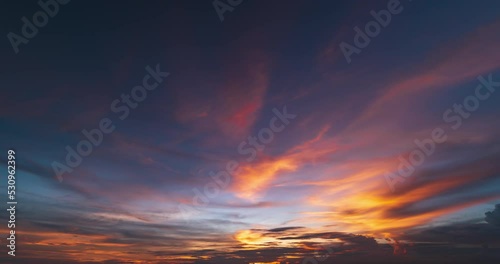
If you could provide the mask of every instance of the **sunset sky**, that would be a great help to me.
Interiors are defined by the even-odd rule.
[[[446,1],[400,0],[399,9],[369,42],[346,59],[341,42],[356,47],[356,26],[363,31],[375,13],[388,9],[389,0],[371,1],[244,1],[230,8],[221,19],[212,1],[75,1],[59,5],[59,12],[15,53],[7,37],[0,42],[1,57],[0,140],[1,197],[0,232],[2,236],[0,263],[195,263],[199,264],[262,263],[446,263],[494,262],[500,259],[500,1]],[[8,256],[6,247],[7,227],[7,149],[16,150],[16,257]],[[21,34],[23,16],[30,18],[41,9],[36,0],[5,2],[0,15],[2,32]],[[105,134],[75,168],[67,164],[68,147],[76,150],[79,143],[88,139],[81,130],[91,131],[102,126],[102,120],[112,120],[113,131]],[[139,102],[127,104],[121,100],[145,82],[159,84]],[[56,167],[70,169],[58,175]],[[422,164],[410,165],[419,157]]]

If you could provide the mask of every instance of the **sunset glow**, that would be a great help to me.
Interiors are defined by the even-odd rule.
[[[399,263],[500,263],[500,77],[500,3],[496,1],[412,1],[408,0],[346,1],[133,1],[115,2],[41,0],[59,8],[45,26],[36,26],[32,16],[44,8],[35,1],[15,1],[4,11],[5,37],[1,116],[2,150],[1,169],[8,174],[1,182],[4,204],[0,228],[3,238],[1,263],[61,264],[66,263],[238,264]],[[35,36],[16,42],[13,33],[24,37],[23,16],[38,30]],[[15,229],[15,250],[9,247],[9,238]],[[15,198],[7,193],[15,184]]]

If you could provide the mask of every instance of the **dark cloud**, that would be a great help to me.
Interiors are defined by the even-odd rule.
[[[346,243],[353,244],[365,247],[375,247],[378,245],[374,238],[366,236],[340,232],[326,232],[322,233],[309,233],[297,236],[290,236],[277,238],[283,240],[308,240],[317,238],[328,239],[338,239]]]
[[[403,238],[410,241],[433,243],[440,244],[453,244],[472,245],[479,246],[485,244],[492,244],[500,246],[500,230],[494,226],[484,223],[471,224],[465,223],[463,224],[455,224],[423,229],[406,234]]]
[[[500,227],[500,204],[497,204],[494,210],[490,212],[486,212],[485,215],[486,215],[485,220],[487,222],[492,225],[497,226],[495,227]]]
[[[290,230],[301,229],[305,227],[281,227],[283,228],[279,228],[269,229],[266,231],[270,232],[282,232]]]

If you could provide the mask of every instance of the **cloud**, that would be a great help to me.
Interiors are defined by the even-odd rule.
[[[230,50],[221,58],[224,62],[222,71],[213,73],[218,77],[206,76],[206,81],[196,81],[193,87],[184,88],[177,91],[179,100],[176,105],[175,116],[180,123],[188,125],[199,133],[207,133],[219,139],[221,135],[234,140],[239,139],[247,134],[259,116],[259,111],[263,107],[266,94],[269,84],[272,58],[261,49],[255,48],[265,39],[259,33],[248,32],[232,46]]]
[[[471,245],[480,246],[484,244],[490,244],[493,246],[500,246],[500,229],[488,224],[482,223],[457,223],[453,224],[445,225],[434,227],[422,228],[408,232],[400,238],[417,243],[453,244],[454,245]]]
[[[286,231],[300,229],[305,228],[303,227],[284,227],[280,228],[268,229],[267,232],[278,233],[280,233]]]
[[[492,225],[499,227],[500,227],[500,204],[497,204],[494,210],[490,212],[486,212],[485,215],[486,215],[485,220],[487,222]]]

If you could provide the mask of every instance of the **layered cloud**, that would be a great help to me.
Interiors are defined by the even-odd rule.
[[[244,3],[222,24],[212,25],[192,3],[185,3],[198,17],[184,11],[180,21],[158,13],[151,32],[164,32],[166,25],[187,24],[171,30],[177,38],[158,38],[159,43],[130,43],[142,48],[119,48],[113,56],[124,58],[102,66],[108,75],[73,73],[73,90],[66,89],[68,80],[56,84],[41,77],[39,86],[27,79],[20,86],[49,87],[44,92],[28,89],[7,92],[7,97],[23,99],[14,107],[2,96],[1,116],[6,125],[2,133],[18,151],[19,221],[18,244],[21,263],[191,263],[298,263],[310,257],[325,263],[368,263],[382,259],[388,263],[420,263],[449,260],[466,262],[476,257],[487,262],[498,258],[499,236],[500,137],[498,91],[494,91],[456,130],[443,120],[443,113],[473,93],[480,74],[500,81],[499,22],[476,4],[469,7],[486,12],[473,24],[464,23],[451,33],[428,37],[419,21],[410,23],[415,30],[415,37],[394,23],[359,56],[359,63],[346,64],[337,48],[338,42],[348,37],[354,21],[343,14],[345,10],[362,16],[377,5],[336,4],[324,2],[314,7],[304,3],[285,6]],[[170,83],[159,89],[109,136],[61,183],[55,180],[51,161],[64,159],[63,148],[81,140],[81,129],[90,129],[106,114],[109,101],[135,82],[152,50],[157,54],[167,54],[172,62],[159,58],[172,72]],[[415,140],[428,139],[435,128],[446,130],[446,141],[435,145],[435,151],[392,191],[384,175],[398,171],[401,159],[407,159],[417,147]],[[285,107],[297,116],[249,159],[239,151],[239,145],[269,126],[275,110]],[[240,165],[225,187],[214,180],[210,173],[223,170],[233,161]],[[447,14],[434,14],[421,3],[414,12],[408,10],[406,19],[415,18],[417,13],[429,14],[431,23],[438,23]],[[134,28],[117,30],[126,36],[150,33]],[[187,216],[180,210],[179,204],[193,209]],[[219,188],[215,195],[207,195],[208,186]],[[418,48],[400,39],[417,39]],[[214,34],[199,29],[208,23]],[[263,10],[256,22],[254,10]],[[386,48],[387,43],[400,47],[396,50]],[[2,224],[2,234],[8,232]]]

